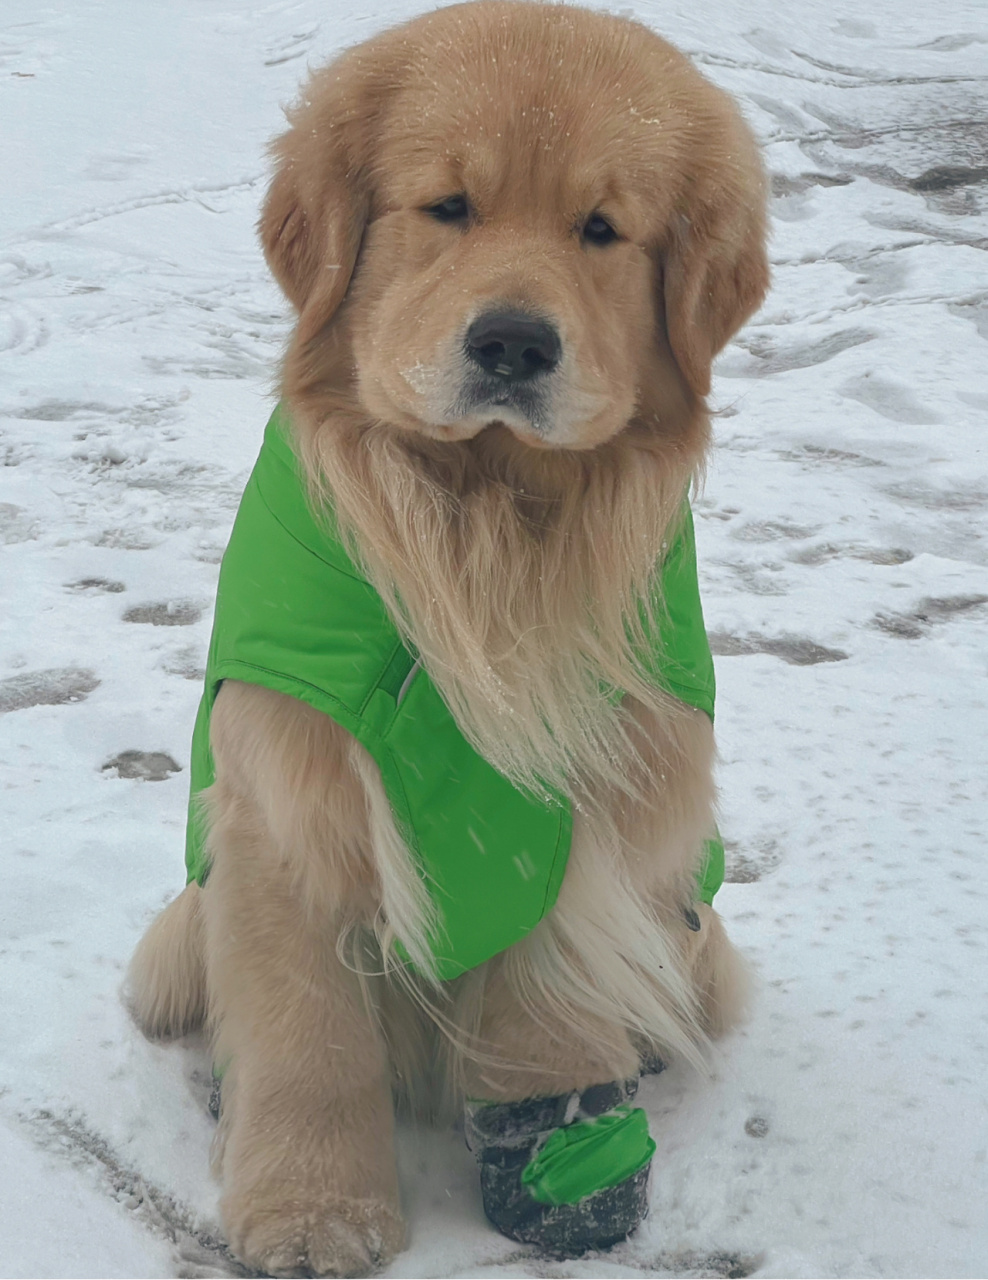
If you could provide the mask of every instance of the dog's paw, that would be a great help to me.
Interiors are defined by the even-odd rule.
[[[256,1193],[229,1196],[224,1202],[223,1214],[232,1251],[250,1268],[272,1277],[364,1277],[372,1275],[399,1251],[404,1241],[404,1224],[396,1209],[380,1201],[332,1198],[320,1204],[302,1205],[295,1201]]]
[[[579,1257],[589,1250],[603,1250],[624,1239],[638,1228],[647,1211],[649,1172],[655,1144],[649,1136],[645,1113],[627,1105],[638,1089],[638,1078],[601,1083],[578,1092],[506,1102],[467,1101],[464,1134],[479,1163],[483,1204],[488,1219],[508,1238],[538,1246],[542,1252],[561,1258]]]

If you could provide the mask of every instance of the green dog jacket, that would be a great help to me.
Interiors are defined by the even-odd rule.
[[[427,673],[404,643],[376,590],[364,578],[345,549],[331,511],[312,512],[290,439],[290,425],[280,405],[268,423],[261,451],[246,488],[222,562],[203,695],[193,734],[186,858],[188,880],[203,884],[209,871],[205,819],[197,799],[215,778],[209,740],[210,715],[219,687],[226,678],[260,685],[302,700],[336,721],[365,747],[378,766],[396,823],[436,906],[437,928],[430,941],[438,977],[447,980],[484,962],[528,934],[554,905],[566,867],[572,832],[571,808],[563,796],[537,797],[516,788],[475,751],[463,735]],[[714,717],[714,670],[699,603],[692,515],[684,503],[684,517],[660,569],[660,620],[649,660],[650,675],[672,695]],[[696,896],[709,904],[723,880],[723,845],[715,838],[708,842]]]

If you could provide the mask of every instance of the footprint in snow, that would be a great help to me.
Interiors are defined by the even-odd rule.
[[[189,680],[202,681],[206,672],[203,665],[204,654],[199,646],[190,646],[177,649],[162,660],[161,667],[166,672]]]
[[[41,705],[59,705],[83,701],[101,682],[91,670],[78,668],[62,668],[34,671],[0,680],[0,714]]]
[[[951,597],[923,599],[912,612],[904,613],[877,614],[873,625],[889,634],[899,638],[920,638],[927,634],[931,626],[946,622],[959,615],[979,609],[988,603],[988,595],[963,595]]]
[[[975,486],[956,483],[949,487],[932,485],[919,481],[909,481],[885,487],[883,491],[887,496],[904,505],[922,507],[930,510],[960,512],[982,510],[988,500],[988,491]]]
[[[949,303],[947,309],[951,314],[974,323],[980,337],[988,341],[988,298],[981,297],[970,300],[959,300]]]
[[[115,775],[120,778],[153,781],[166,780],[172,773],[181,772],[181,767],[169,754],[162,752],[148,752],[136,750],[124,750],[100,767],[102,772],[114,771]]]
[[[822,464],[838,467],[871,467],[886,465],[877,459],[851,451],[811,444],[803,444],[779,453],[779,457],[789,461],[797,461],[816,468]]]
[[[711,1277],[717,1280],[743,1280],[759,1270],[764,1260],[760,1257],[730,1253],[697,1253],[661,1254],[648,1260],[646,1264],[650,1269],[685,1279],[692,1278]]]
[[[920,403],[908,387],[870,372],[848,379],[837,387],[838,394],[862,403],[890,421],[910,425],[924,425],[935,424],[941,420],[938,415]]]
[[[845,351],[873,340],[877,334],[865,329],[850,328],[827,335],[818,341],[794,343],[782,347],[769,337],[757,334],[734,344],[748,352],[748,357],[725,356],[718,364],[718,373],[728,377],[745,378],[761,378],[825,363]]]
[[[100,402],[70,400],[49,399],[12,411],[8,416],[31,421],[60,422],[69,420],[81,414],[90,415],[118,417],[123,410]]]
[[[38,523],[23,508],[11,503],[0,503],[0,545],[11,545],[33,540],[37,537],[39,530]]]
[[[909,267],[902,254],[887,254],[855,261],[846,261],[841,264],[856,277],[847,287],[847,293],[873,299],[891,297],[903,290],[909,274]]]
[[[725,883],[754,883],[775,870],[782,860],[782,852],[777,840],[770,838],[757,841],[750,845],[740,845],[736,842],[725,839]]]
[[[843,651],[824,647],[804,637],[767,637],[754,633],[743,636],[732,635],[724,632],[711,631],[708,636],[712,653],[717,656],[744,656],[761,653],[779,658],[789,664],[804,666],[846,660],[849,655]]]
[[[77,594],[92,595],[107,593],[121,593],[126,590],[123,582],[96,577],[88,577],[69,583],[65,584],[65,589]]]
[[[148,550],[154,547],[156,543],[141,526],[133,526],[129,528],[114,528],[106,529],[94,539],[95,546],[126,550]]]
[[[123,613],[123,621],[132,623],[147,624],[155,626],[184,626],[193,625],[201,618],[203,611],[202,607],[189,601],[171,601],[134,606]]]
[[[799,550],[791,554],[790,559],[797,563],[812,566],[823,564],[830,560],[846,556],[881,566],[895,566],[907,563],[914,558],[914,553],[904,548],[891,548],[871,547],[852,544],[842,545],[831,543],[824,543]]]
[[[849,176],[809,172],[796,176],[775,173],[771,175],[771,187],[772,195],[777,198],[802,194],[814,187],[829,187],[849,185],[855,180]]]
[[[806,539],[819,530],[797,525],[784,519],[775,521],[751,521],[736,527],[731,532],[731,536],[741,541],[756,542],[767,542],[785,539]]]
[[[0,312],[0,352],[7,354],[26,354],[45,345],[49,337],[48,327],[45,319],[26,306],[22,305],[6,304],[4,309]]]

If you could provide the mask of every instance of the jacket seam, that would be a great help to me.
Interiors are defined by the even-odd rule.
[[[551,906],[549,900],[551,888],[555,881],[555,875],[556,867],[567,830],[570,838],[567,844],[566,852],[567,864],[572,845],[572,808],[564,799],[561,804],[562,810],[554,853],[540,915],[540,920],[544,918],[554,905],[561,887],[561,878]]]
[[[278,680],[310,689],[348,714],[359,718],[360,714],[341,699],[328,692],[320,686],[297,676],[289,675],[269,667],[235,658],[236,659],[219,659],[213,667],[212,675],[215,688],[223,679],[237,679],[235,674],[222,674],[225,668],[256,671],[274,677]],[[340,726],[345,729],[345,725]]]

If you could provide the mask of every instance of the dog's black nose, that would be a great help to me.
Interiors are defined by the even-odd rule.
[[[551,324],[515,312],[491,312],[482,315],[470,325],[465,339],[468,357],[489,373],[507,382],[517,382],[553,371],[561,356],[561,345],[558,332]]]

